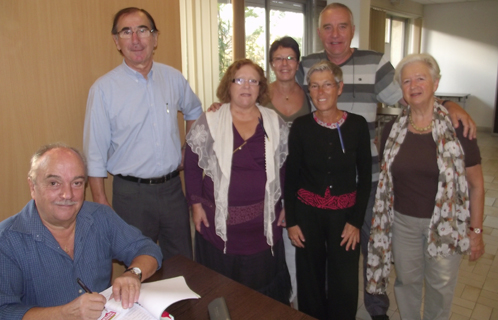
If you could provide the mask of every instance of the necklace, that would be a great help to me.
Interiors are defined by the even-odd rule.
[[[427,131],[428,129],[432,128],[432,124],[433,122],[431,119],[431,122],[426,126],[422,128],[417,127],[414,123],[413,121],[411,111],[409,114],[409,122],[416,131],[421,132]]]
[[[243,149],[242,148],[245,144],[246,146],[247,141],[245,141],[238,147],[234,149],[236,150],[233,150],[233,154],[238,151]]]
[[[283,96],[284,94],[286,101],[288,101],[290,96],[292,96],[295,91],[294,89],[295,87],[295,83],[289,93],[289,94],[286,95],[286,93],[285,95],[279,87],[278,90]]]
[[[328,123],[324,121],[320,120],[316,114],[316,110],[313,114],[313,116],[316,122],[320,125],[324,127],[332,129],[336,129],[344,123],[347,117],[347,113],[343,111],[341,116],[340,114],[337,118],[336,116],[337,122]]]

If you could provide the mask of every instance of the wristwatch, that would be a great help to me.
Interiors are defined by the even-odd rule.
[[[140,268],[136,267],[131,267],[133,268],[129,268],[124,271],[126,272],[130,272],[138,276],[140,281],[142,280],[142,272]]]
[[[480,234],[482,231],[482,229],[477,227],[469,227],[470,230],[477,234]]]

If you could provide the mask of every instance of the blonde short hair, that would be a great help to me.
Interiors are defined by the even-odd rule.
[[[315,72],[320,71],[327,71],[331,72],[336,82],[339,83],[343,81],[343,73],[340,67],[333,63],[327,60],[322,60],[322,61],[315,63],[308,71],[306,77],[306,81],[309,85],[311,75]]]

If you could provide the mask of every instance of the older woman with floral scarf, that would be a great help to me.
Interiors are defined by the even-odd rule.
[[[282,230],[284,215],[281,203],[284,164],[287,154],[288,129],[286,124],[274,111],[262,106],[269,101],[267,81],[261,68],[249,59],[243,59],[234,62],[227,70],[218,87],[217,96],[223,104],[217,112],[204,113],[193,125],[188,135],[185,159],[185,174],[187,198],[192,208],[192,215],[196,230],[195,243],[195,259],[200,263],[224,275],[283,303],[288,304],[291,290],[289,274],[286,266]]]
[[[434,95],[440,80],[439,66],[432,56],[423,53],[406,56],[398,65],[395,72],[395,81],[400,84],[408,106],[401,115],[384,129],[381,145],[382,163],[374,210],[369,246],[367,278],[369,293],[384,293],[387,287],[392,254],[396,270],[395,295],[402,319],[420,319],[422,303],[422,290],[425,282],[425,293],[423,319],[448,319],[462,254],[470,254],[470,261],[478,259],[484,252],[482,232],[484,201],[484,189],[480,155],[476,140],[470,140],[463,137],[461,124],[457,129],[453,128],[446,109],[436,102]]]

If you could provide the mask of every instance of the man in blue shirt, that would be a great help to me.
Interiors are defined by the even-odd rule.
[[[141,281],[151,276],[161,265],[162,257],[159,247],[137,229],[127,224],[108,206],[83,201],[87,174],[84,157],[76,150],[61,144],[44,146],[32,157],[28,180],[32,199],[22,211],[0,223],[0,319],[98,319],[107,300],[99,293],[110,286],[113,258],[121,261],[130,268],[113,281],[113,296],[126,309],[139,299]],[[95,293],[87,293],[77,284],[78,277]]]
[[[182,162],[182,152],[177,117],[178,112],[182,112],[187,124],[187,133],[192,124],[202,113],[201,104],[180,72],[168,66],[153,61],[153,54],[158,42],[158,32],[154,20],[146,10],[135,8],[124,8],[115,15],[112,30],[112,36],[116,46],[124,58],[123,63],[97,80],[90,90],[87,105],[84,132],[84,151],[88,158],[89,182],[94,202],[110,205],[104,191],[104,180],[108,172],[114,176],[112,207],[125,221],[139,228],[143,233],[159,243],[165,260],[178,253],[192,258],[192,249],[188,207],[182,189],[178,168]]]

